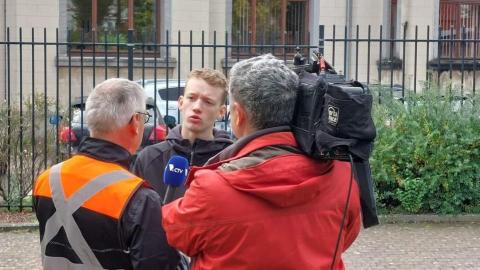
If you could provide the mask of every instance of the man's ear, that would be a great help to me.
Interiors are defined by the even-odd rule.
[[[227,109],[226,105],[221,105],[219,109],[219,114],[217,118],[217,120],[222,120],[227,110]]]
[[[136,135],[139,134],[140,130],[140,121],[144,121],[143,120],[140,114],[134,114],[131,121],[129,123],[128,128],[129,126],[129,131]]]
[[[235,123],[237,127],[242,127],[245,123],[247,118],[247,114],[245,109],[244,106],[239,103],[235,102],[234,103],[233,109],[235,110],[236,117],[235,119],[236,123]]]
[[[180,95],[178,99],[178,109],[181,110],[183,106],[183,104],[184,96],[182,95]]]

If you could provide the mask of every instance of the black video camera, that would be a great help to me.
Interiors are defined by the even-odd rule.
[[[363,224],[365,228],[378,224],[369,160],[376,135],[376,131],[371,113],[373,98],[367,86],[357,81],[346,81],[343,76],[338,74],[332,66],[324,60],[323,55],[317,52],[312,53],[312,64],[307,64],[305,58],[301,56],[297,47],[297,53],[294,57],[294,70],[299,76],[299,84],[294,116],[291,126],[300,149],[308,155],[317,159],[334,159],[352,162],[360,193],[363,218]]]

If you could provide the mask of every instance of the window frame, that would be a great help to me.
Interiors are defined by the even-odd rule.
[[[85,48],[76,48],[73,46],[66,51],[73,56],[78,56],[83,55],[100,57],[98,56],[126,56],[128,53],[126,49],[122,50],[122,49],[119,50],[116,42],[109,43],[106,51],[105,46],[97,44],[99,36],[97,31],[98,25],[98,2],[103,0],[91,0],[91,26],[92,40],[84,42],[86,46]],[[157,29],[155,37],[156,44],[161,44],[162,36],[161,30],[162,24],[161,16],[163,0],[153,0],[156,6],[154,15],[156,18],[154,27]],[[135,31],[134,18],[134,0],[127,0],[127,10],[128,14],[127,17],[128,31],[132,30]],[[155,50],[134,50],[134,55],[143,54],[147,57],[157,57],[161,56],[161,49]],[[72,42],[69,36],[70,31],[67,26],[67,41],[68,43]],[[119,41],[120,47],[129,41]],[[102,47],[98,49],[94,49],[91,47],[94,43],[98,47]],[[115,34],[126,34],[128,39],[128,33],[121,33],[119,32]],[[67,23],[69,19],[67,14]],[[70,0],[66,0],[67,4]]]
[[[310,0],[280,0],[281,2],[280,18],[281,26],[280,32],[283,33],[280,38],[280,44],[266,44],[268,49],[268,45],[285,45],[287,37],[286,31],[287,27],[287,12],[288,2],[301,2],[305,3],[304,21],[303,44],[309,45],[310,38],[308,28],[309,30],[310,14]],[[257,35],[256,8],[257,0],[248,0],[250,7],[248,15],[250,19],[248,25],[248,45],[255,46],[262,45],[257,43]],[[258,48],[254,47],[249,47],[247,52],[242,52],[235,49],[236,44],[232,44],[232,57],[238,57],[240,58],[249,57],[253,55],[257,55]],[[277,55],[286,55],[291,56],[295,54],[292,48],[292,52],[285,51],[285,48],[281,48],[279,53],[277,53],[277,49],[274,49],[272,54]],[[232,29],[232,41],[235,34]]]
[[[453,42],[449,41],[452,37],[452,28],[453,30],[453,39],[460,39],[465,38],[465,40],[480,38],[480,27],[473,27],[474,32],[470,34],[466,33],[463,33],[462,19],[460,15],[461,11],[461,5],[469,5],[473,7],[478,14],[477,14],[476,18],[471,18],[468,26],[472,26],[474,21],[480,22],[480,1],[468,0],[440,0],[439,5],[438,38],[442,40],[440,50],[437,57],[445,59],[452,57],[452,59],[458,59],[462,58],[462,46],[466,46],[464,59],[472,59],[476,57],[473,54],[475,45],[477,46],[477,54],[476,59],[480,58],[480,45],[469,42],[464,43],[462,42]],[[445,29],[441,27],[449,22],[451,22],[450,27],[451,28]],[[449,38],[443,38],[445,32]],[[464,29],[470,29],[468,27]],[[446,14],[446,16],[441,16]]]

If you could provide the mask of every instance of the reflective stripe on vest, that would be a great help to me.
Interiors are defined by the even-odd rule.
[[[73,213],[77,211],[83,204],[86,201],[105,188],[126,178],[134,176],[127,172],[119,170],[109,172],[96,177],[87,183],[80,189],[71,195],[70,199],[66,199],[62,184],[60,171],[63,163],[59,163],[51,168],[49,176],[49,183],[53,201],[56,212],[46,221],[44,235],[41,244],[42,260],[43,266],[47,269],[75,269],[79,268],[86,269],[103,269],[101,265],[83,236],[73,217]],[[72,248],[83,264],[75,264],[66,259],[59,257],[48,257],[45,253],[47,244],[56,236],[62,227],[63,227],[69,242]]]

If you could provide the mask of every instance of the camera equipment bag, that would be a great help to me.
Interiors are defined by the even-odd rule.
[[[349,151],[355,159],[367,160],[371,153],[371,145],[377,133],[371,116],[372,98],[368,87],[356,81],[345,82],[340,75],[332,74],[323,74],[319,75],[303,71],[299,74],[300,84],[298,88],[294,120],[292,125],[297,141],[304,152],[315,158],[329,158],[347,160]]]
[[[378,224],[370,168],[368,161],[376,135],[376,131],[371,114],[372,106],[372,96],[367,86],[355,81],[345,81],[341,75],[322,73],[318,75],[304,70],[298,71],[300,82],[298,89],[294,117],[292,124],[292,129],[300,149],[311,157],[319,159],[335,159],[349,161],[352,156],[355,174],[360,191],[364,228]]]

